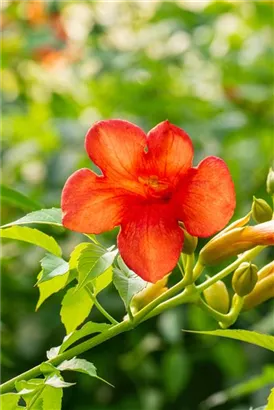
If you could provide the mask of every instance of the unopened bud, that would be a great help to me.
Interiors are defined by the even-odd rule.
[[[184,236],[184,241],[182,253],[189,255],[193,254],[197,246],[198,240],[198,238],[191,235],[184,229],[183,228]]]
[[[244,298],[244,310],[248,310],[253,308],[272,298],[274,298],[274,270],[267,275],[267,276],[260,279],[259,275],[259,280],[256,285],[252,292]]]
[[[267,177],[266,186],[267,191],[270,195],[274,195],[274,171],[271,167],[269,170],[269,172]]]
[[[266,222],[272,219],[272,210],[268,203],[264,200],[259,198],[253,197],[252,212],[252,217],[257,223],[261,223]]]
[[[259,270],[258,275],[258,281],[259,281],[270,275],[273,275],[274,277],[274,260]]]
[[[233,275],[232,281],[232,285],[234,292],[238,295],[242,297],[248,295],[254,288],[257,282],[258,278],[258,273],[257,275],[258,270],[257,266],[248,262],[243,262],[235,271]]]
[[[212,285],[206,289],[205,289],[203,293],[206,301],[208,305],[217,311],[221,313],[225,314],[228,312],[230,305],[230,300],[228,291],[225,284],[221,281],[217,281]]]
[[[149,303],[153,300],[167,291],[168,289],[166,286],[168,278],[168,274],[164,278],[153,284],[154,283],[149,283],[142,291],[134,295],[131,302],[131,308],[133,312],[133,313],[138,311],[140,310]]]

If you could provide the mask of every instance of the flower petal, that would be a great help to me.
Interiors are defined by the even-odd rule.
[[[224,161],[216,157],[207,157],[195,168],[190,169],[188,173],[181,183],[177,194],[178,212],[178,219],[184,223],[187,230],[191,235],[201,237],[206,237],[214,234],[224,228],[232,216],[236,205],[234,186],[228,169]]]
[[[193,145],[187,133],[178,127],[166,121],[164,121],[152,129],[148,134],[148,152],[146,156],[147,161],[150,163],[151,173],[163,178],[167,178],[170,180],[175,180],[187,171],[192,166],[193,152]]]
[[[183,243],[183,232],[179,227],[177,222],[172,214],[172,210],[167,204],[158,204],[148,205],[144,204],[135,206],[130,209],[130,213],[124,218],[118,240],[118,247],[122,257],[127,265],[137,274],[145,280],[154,283],[161,279],[175,267],[179,257]]]
[[[103,177],[98,176],[88,169],[80,169],[73,174],[67,181],[62,192],[61,206],[63,213],[63,225],[70,229],[78,232],[98,234],[112,229],[121,223],[125,207],[129,206],[130,196],[122,190],[112,187],[110,183]]]
[[[144,150],[147,144],[146,134],[137,126],[129,122],[117,119],[113,120],[100,121],[94,124],[89,130],[87,134],[85,143],[87,152],[92,161],[99,167],[105,176],[107,176],[121,185],[124,179],[137,180],[138,176],[138,169],[141,161],[144,154]]]

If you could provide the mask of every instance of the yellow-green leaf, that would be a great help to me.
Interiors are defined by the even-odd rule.
[[[194,331],[184,330],[184,331],[206,335],[215,336],[219,336],[242,341],[262,347],[269,350],[274,351],[274,337],[270,335],[260,333],[252,331],[245,330],[231,329],[227,329],[223,330],[219,329],[212,331]]]
[[[67,272],[67,273],[61,276],[57,276],[50,280],[42,283],[38,284],[39,293],[40,293],[39,299],[36,306],[36,311],[46,299],[66,286],[69,276],[69,272]],[[40,280],[42,276],[42,272],[40,272],[38,276],[38,281]]]
[[[40,209],[42,210],[32,212],[17,220],[2,226],[2,228],[16,225],[39,224],[46,224],[58,226],[62,227],[62,214],[61,209],[57,208],[52,208],[50,209]]]
[[[11,228],[0,229],[0,237],[5,238],[22,241],[30,243],[45,249],[49,252],[57,256],[61,256],[62,252],[60,247],[53,237],[50,236],[36,229],[31,228],[27,227],[15,226],[9,227]]]
[[[270,394],[268,398],[268,402],[267,405],[266,410],[273,410],[274,408],[274,388],[272,388]]]
[[[93,305],[93,302],[90,297],[87,291],[83,288],[75,292],[75,287],[69,289],[63,299],[60,313],[61,317],[61,320],[64,325],[66,329],[66,333],[68,334],[74,331],[86,318],[89,314]]]
[[[16,407],[20,397],[17,393],[7,393],[0,396],[0,408],[4,410],[14,410]]]

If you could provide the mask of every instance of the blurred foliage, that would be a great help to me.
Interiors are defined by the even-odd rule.
[[[273,157],[273,34],[273,3],[266,1],[174,1],[170,2],[152,1],[109,2],[77,1],[6,1],[2,2],[2,125],[3,133],[1,157],[3,166],[2,177],[5,186],[19,191],[46,207],[59,206],[61,189],[67,177],[78,168],[91,165],[84,151],[84,135],[93,122],[102,119],[119,117],[134,122],[147,131],[161,121],[167,119],[186,130],[193,140],[195,147],[195,165],[206,155],[218,155],[227,162],[235,182],[237,197],[236,219],[249,211],[253,194],[270,202],[265,190],[265,179]],[[229,388],[261,373],[263,367],[270,359],[270,353],[255,347],[227,340],[215,340],[182,333],[180,329],[213,330],[217,325],[194,305],[170,311],[87,353],[85,357],[95,363],[101,375],[115,385],[115,389],[79,374],[78,385],[68,390],[64,398],[64,410],[112,409],[131,410],[203,409],[216,404],[215,408],[241,410],[265,404],[269,388],[226,403],[204,401],[215,393]],[[2,273],[2,377],[5,380],[44,360],[46,350],[59,344],[65,334],[59,315],[61,295],[54,295],[35,313],[38,291],[34,286],[43,252],[33,246],[6,240],[3,244]],[[236,326],[273,332],[273,304],[269,302],[257,310],[245,313]],[[60,227],[44,229],[58,238],[67,255],[80,240],[82,235],[74,234],[66,235]],[[122,316],[123,308],[112,288],[101,296],[102,303],[118,318]],[[25,215],[16,198],[12,204],[2,204],[2,224]],[[101,236],[105,244],[113,244],[116,230]],[[270,251],[259,258],[258,263],[262,265],[271,258]],[[92,312],[92,318],[100,321],[100,313]]]

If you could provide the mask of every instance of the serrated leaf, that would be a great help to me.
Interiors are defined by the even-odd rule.
[[[14,410],[16,407],[18,403],[20,397],[21,396],[16,393],[5,393],[7,394],[0,395],[0,408],[4,410]]]
[[[2,228],[16,225],[37,224],[45,224],[58,226],[63,227],[62,222],[62,212],[60,208],[52,208],[48,209],[40,209],[42,210],[32,212],[17,220],[9,223],[1,227]]]
[[[54,277],[61,276],[67,273],[69,269],[69,263],[67,262],[63,259],[54,255],[50,254],[46,254],[46,256],[41,260],[42,272],[41,278],[40,278],[38,282],[39,284],[49,280],[53,279]]]
[[[25,380],[21,380],[16,382],[15,385],[16,389],[21,396],[24,396],[24,401],[25,401],[27,405],[31,402],[34,397],[39,391],[39,394],[44,387],[44,379],[32,379],[27,381]]]
[[[51,359],[55,357],[60,353],[64,352],[67,348],[80,339],[89,335],[96,333],[100,333],[105,331],[109,329],[111,326],[110,324],[102,323],[87,322],[82,328],[71,333],[66,336],[65,337],[62,344],[59,346],[51,348],[47,353],[48,360],[49,359]]]
[[[90,244],[90,242],[83,242],[79,244],[78,244],[71,253],[69,261],[69,265],[70,269],[76,269],[78,264],[78,260],[80,256],[82,251],[87,248]]]
[[[96,279],[92,280],[92,283],[94,290],[95,295],[97,295],[103,290],[112,282],[113,276],[113,269],[111,265],[107,270],[106,270],[99,276]]]
[[[113,268],[113,282],[118,292],[124,303],[127,310],[128,310],[132,297],[136,294],[142,290],[147,286],[147,282],[142,279],[126,266],[123,261],[121,257],[118,257],[118,263],[120,268]]]
[[[245,330],[231,329],[227,329],[223,330],[219,329],[212,331],[195,331],[183,330],[188,332],[207,335],[224,337],[228,338],[242,341],[262,347],[269,350],[274,351],[274,337],[270,335],[260,333],[252,331]]]
[[[25,195],[20,192],[13,189],[2,184],[0,186],[0,193],[1,201],[12,205],[24,210],[30,210],[32,211],[37,210],[41,208],[41,205],[37,202],[29,198]]]
[[[274,388],[272,388],[269,396],[267,400],[267,403],[266,410],[273,410],[274,408]]]
[[[83,359],[79,359],[75,357],[69,360],[66,360],[59,365],[58,368],[61,371],[67,370],[70,371],[75,371],[87,374],[92,377],[98,378],[108,384],[110,384],[109,383],[97,375],[97,371],[95,366],[91,363]]]
[[[61,256],[62,252],[60,247],[57,243],[54,238],[36,229],[26,227],[16,226],[4,229],[0,229],[0,237],[12,239],[22,241],[33,244],[40,247],[45,249],[49,252],[57,256]]]
[[[44,389],[42,394],[43,404],[43,410],[61,410],[62,406],[62,401],[63,391],[61,388],[57,388],[47,385]]]
[[[78,289],[80,289],[103,273],[111,266],[118,251],[117,250],[105,252],[105,250],[95,244],[90,244],[87,248],[83,249],[79,257],[77,266],[79,274],[79,282]]]
[[[79,291],[75,292],[76,288],[75,287],[69,289],[64,297],[62,301],[62,305],[60,313],[61,317],[61,320],[64,325],[66,329],[66,333],[68,334],[74,331],[86,318],[88,316],[93,305],[93,302],[85,288],[80,289]]]
[[[70,383],[66,382],[59,376],[55,374],[55,375],[52,376],[45,380],[45,385],[49,385],[50,386],[58,389],[60,388],[64,388],[69,387],[76,384],[77,383]]]
[[[70,272],[67,272],[67,273],[61,276],[57,276],[55,277],[49,281],[43,282],[39,284],[38,283],[38,287],[40,295],[36,306],[36,310],[40,309],[39,308],[46,299],[66,286],[68,282]],[[38,282],[42,276],[42,272],[41,271],[38,275]]]

